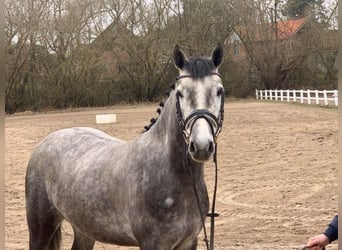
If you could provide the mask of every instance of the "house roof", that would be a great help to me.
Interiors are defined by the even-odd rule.
[[[265,39],[270,40],[282,40],[290,38],[294,35],[302,28],[305,23],[305,18],[299,18],[301,19],[280,20],[274,25],[273,23],[269,23],[266,25],[258,25],[249,28],[245,26],[241,26],[236,28],[235,30],[240,37],[249,36],[254,42],[260,41],[264,41]],[[277,34],[276,36],[275,30],[277,30]]]
[[[298,32],[304,24],[305,23],[305,19],[303,18],[299,18],[301,19],[283,20],[276,23],[278,30],[278,39],[286,39],[292,36]]]

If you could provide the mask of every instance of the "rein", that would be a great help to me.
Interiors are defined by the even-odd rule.
[[[214,248],[214,239],[215,221],[215,217],[219,217],[219,214],[215,212],[216,197],[217,189],[217,182],[218,178],[217,177],[218,173],[217,160],[216,154],[217,150],[217,143],[215,143],[215,147],[216,147],[214,154],[213,159],[215,166],[215,173],[214,186],[213,197],[211,207],[211,212],[206,215],[211,218],[210,229],[210,240],[208,240],[208,238],[204,219],[201,215],[201,221],[203,229],[204,237],[204,241],[206,245],[207,250],[213,250]],[[202,214],[201,206],[198,193],[196,187],[191,169],[191,166],[189,169],[192,182],[193,189],[195,194],[196,200],[200,215]],[[189,163],[190,163],[190,159],[188,154],[187,153],[187,158]]]
[[[191,169],[191,166],[189,169],[195,196],[200,215],[201,215],[201,221],[203,229],[204,237],[204,242],[205,240],[207,250],[214,250],[214,239],[215,217],[219,217],[219,213],[215,213],[215,208],[217,188],[217,177],[218,173],[217,160],[217,137],[222,129],[224,114],[224,93],[222,93],[221,98],[220,112],[218,118],[210,112],[204,109],[197,109],[190,113],[190,115],[184,120],[181,110],[180,105],[179,99],[179,95],[177,92],[176,97],[176,108],[179,125],[182,130],[182,133],[186,144],[189,144],[189,139],[193,126],[198,119],[203,118],[207,121],[209,125],[214,138],[215,150],[213,157],[213,161],[215,165],[215,173],[214,186],[213,197],[211,207],[211,212],[206,215],[211,218],[210,236],[210,240],[208,240],[205,224],[204,218],[202,217],[202,213],[201,206],[198,193],[196,187]],[[177,81],[182,78],[189,77],[193,77],[190,75],[181,75],[176,78]],[[188,162],[190,166],[190,157],[187,150],[186,154]],[[213,72],[212,75],[217,75],[221,77],[220,73]]]

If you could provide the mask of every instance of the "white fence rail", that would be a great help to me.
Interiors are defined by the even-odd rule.
[[[316,104],[333,105],[338,106],[338,90],[313,90],[307,89],[309,90],[256,90],[256,99],[261,100],[274,100],[278,101],[297,102],[311,104]]]

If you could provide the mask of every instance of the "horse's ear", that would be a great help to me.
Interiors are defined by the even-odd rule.
[[[173,58],[175,66],[180,70],[182,70],[185,65],[187,61],[187,58],[184,53],[180,48],[178,45],[176,45],[173,51]]]
[[[217,69],[220,66],[223,60],[223,54],[224,56],[223,47],[221,43],[218,43],[216,47],[214,49],[211,54],[211,57],[210,57],[213,62],[214,65]]]

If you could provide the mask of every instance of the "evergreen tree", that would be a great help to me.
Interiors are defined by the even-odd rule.
[[[313,5],[316,1],[314,0],[288,0],[285,7],[286,16],[289,18],[295,18],[302,17],[306,14],[305,13],[309,6]]]

